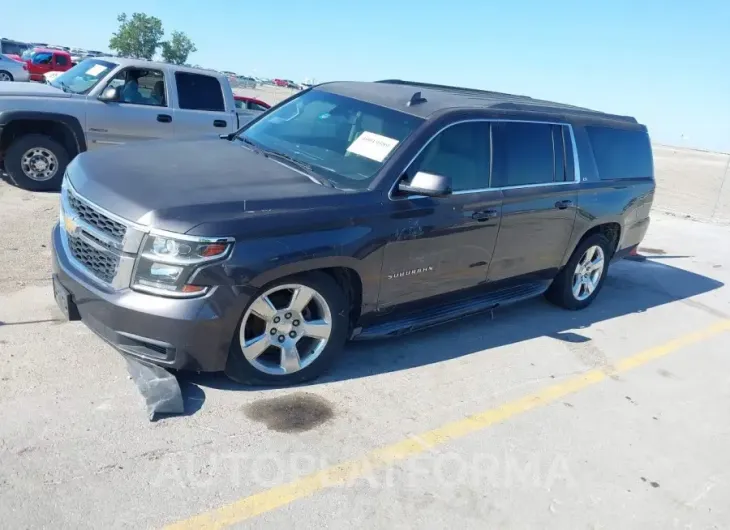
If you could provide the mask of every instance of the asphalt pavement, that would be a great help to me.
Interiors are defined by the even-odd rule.
[[[730,227],[656,213],[641,252],[645,259],[614,264],[596,304],[581,312],[565,312],[539,299],[400,339],[351,345],[326,377],[303,387],[271,390],[240,387],[218,374],[181,376],[186,414],[151,422],[122,357],[80,323],[63,322],[55,306],[50,281],[50,230],[57,217],[58,195],[26,193],[1,182],[0,191],[0,451],[0,528],[318,527],[417,528],[729,528],[730,362],[727,346],[730,336]]]

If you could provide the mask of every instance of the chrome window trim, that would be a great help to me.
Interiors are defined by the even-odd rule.
[[[581,182],[579,158],[575,136],[572,124],[556,121],[505,119],[475,118],[456,121],[445,125],[431,136],[406,165],[406,171],[438,135],[449,128],[459,124],[479,122],[494,123],[526,123],[548,125],[555,125],[567,127],[570,133],[571,143],[573,154],[574,180],[566,181],[498,187],[491,187],[456,191],[450,195],[460,195],[493,191],[559,186],[574,184]],[[393,193],[400,179],[400,174],[389,189],[388,195],[389,201],[411,200],[429,198],[422,195],[416,195],[404,197],[393,197]],[[489,182],[490,184],[493,168],[493,140],[490,126],[489,144],[490,155]]]

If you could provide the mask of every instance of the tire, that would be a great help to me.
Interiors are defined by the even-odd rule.
[[[2,70],[0,70],[0,81],[6,81],[10,82],[14,81],[12,74],[6,71]]]
[[[69,162],[69,155],[65,147],[50,137],[42,134],[26,134],[14,140],[5,153],[5,170],[12,180],[17,186],[30,191],[56,191],[60,189],[64,173]],[[55,168],[53,174],[49,178],[32,168],[29,169],[38,175],[39,179],[34,179],[24,170],[24,166],[29,167],[24,161],[24,157],[34,149],[38,150],[38,159],[45,164],[47,168]],[[38,180],[43,177],[46,180]]]
[[[312,272],[288,277],[269,284],[258,292],[242,315],[232,341],[225,371],[226,375],[237,382],[248,385],[287,386],[315,379],[323,373],[342,352],[348,335],[349,325],[349,301],[342,289],[332,277],[322,272]],[[255,313],[263,296],[269,294],[273,304],[276,297],[285,297],[293,286],[305,287],[299,292],[306,292],[306,287],[321,297],[319,302],[315,295],[301,313],[289,313],[286,307],[295,308],[294,296],[289,304],[280,301],[273,305],[277,315],[264,320]],[[284,366],[284,350],[291,344],[285,335],[307,328],[307,322],[326,322],[330,320],[329,336],[323,344],[306,333],[301,333],[296,339],[297,359],[302,367],[287,372]],[[265,350],[253,360],[246,357],[242,344],[255,345],[261,341]],[[319,305],[323,300],[327,307],[327,317],[323,317]],[[311,315],[318,313],[314,319],[307,318],[307,312]],[[285,340],[284,348],[276,344]],[[302,314],[300,323],[295,317]],[[265,306],[267,311],[271,311],[270,306]],[[272,345],[266,346],[267,339]],[[276,328],[277,324],[285,328]],[[264,370],[276,371],[271,373]]]
[[[613,246],[609,240],[601,234],[593,234],[580,243],[565,266],[556,277],[545,295],[550,302],[556,305],[569,310],[580,310],[590,305],[596,298],[602,287],[608,272],[608,267],[613,251]],[[579,289],[580,295],[576,296],[574,290],[576,275],[580,275],[579,265],[589,249],[598,247],[602,253],[602,267],[598,278],[589,294],[586,283]],[[592,276],[588,280],[593,286]],[[577,283],[580,283],[579,276]]]

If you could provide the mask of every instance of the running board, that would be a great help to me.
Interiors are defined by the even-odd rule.
[[[397,336],[421,330],[456,320],[462,317],[490,311],[496,308],[536,297],[544,293],[549,286],[551,282],[536,282],[503,288],[472,298],[448,304],[426,311],[420,311],[409,314],[398,320],[383,323],[362,329],[351,338],[354,340],[371,340]]]

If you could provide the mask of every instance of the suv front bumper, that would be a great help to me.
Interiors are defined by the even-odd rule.
[[[238,322],[246,303],[246,298],[229,287],[214,287],[204,297],[187,299],[173,299],[137,292],[128,288],[119,290],[105,290],[89,279],[84,272],[75,267],[66,252],[60,227],[57,223],[52,232],[53,272],[55,282],[68,292],[70,318],[79,318],[94,332],[122,353],[168,368],[208,371],[219,371],[225,368],[228,353]]]

